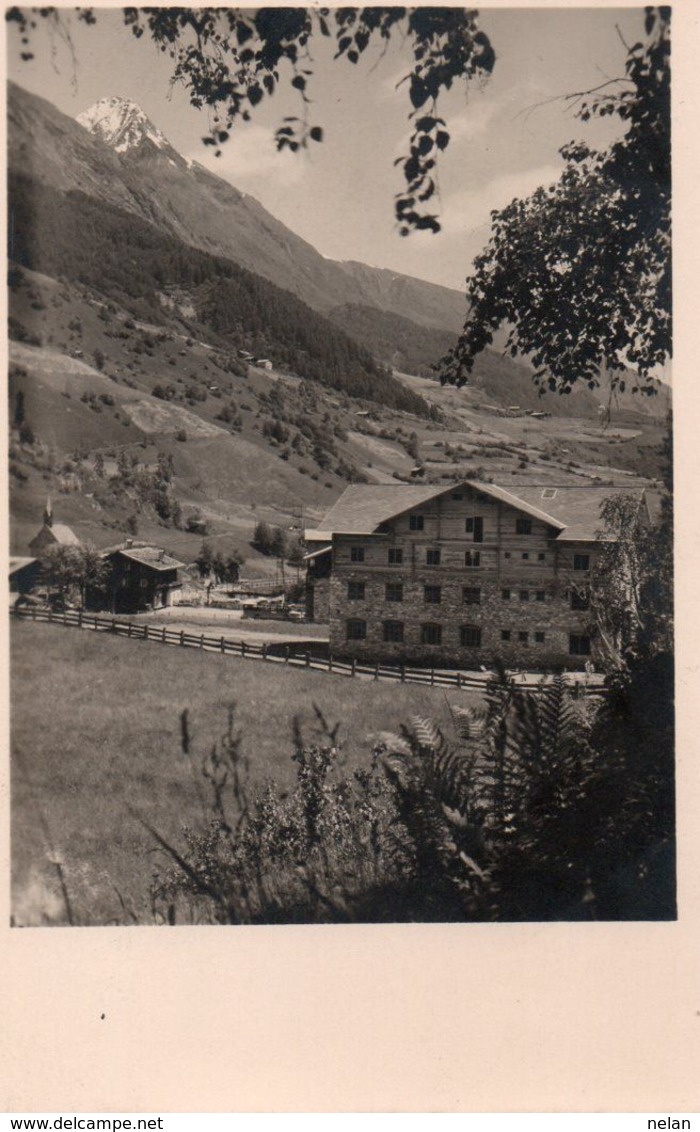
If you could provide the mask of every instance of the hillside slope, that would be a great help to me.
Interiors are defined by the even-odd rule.
[[[346,303],[365,303],[409,317],[416,323],[458,331],[462,322],[464,301],[461,293],[416,279],[362,265],[337,263],[320,255],[312,246],[269,214],[258,202],[196,163],[189,163],[169,145],[137,144],[117,152],[103,140],[44,100],[11,83],[8,87],[8,152],[11,167],[61,191],[75,189],[140,217],[192,246],[225,257],[296,295],[318,312]]]

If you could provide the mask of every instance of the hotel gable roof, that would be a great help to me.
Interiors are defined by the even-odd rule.
[[[524,484],[515,491],[490,483],[466,480],[449,486],[421,485],[350,485],[326,515],[318,528],[305,530],[305,538],[314,556],[318,555],[322,544],[329,545],[334,535],[349,535],[364,536],[381,535],[380,525],[435,499],[466,488],[500,502],[551,527],[555,540],[561,542],[593,542],[602,540],[601,506],[607,498],[621,493],[637,495],[641,504],[644,494],[643,489],[595,485]]]

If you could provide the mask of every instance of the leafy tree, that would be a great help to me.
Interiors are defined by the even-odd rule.
[[[271,554],[272,540],[272,532],[268,524],[261,520],[256,525],[252,540],[252,545],[261,553],[267,555]]]
[[[29,422],[25,419],[22,423],[19,430],[19,439],[24,444],[33,445],[35,440],[35,434]]]
[[[199,574],[202,578],[207,577],[211,574],[214,555],[213,550],[210,543],[206,541],[202,543],[195,562]]]
[[[408,152],[394,162],[401,167],[406,188],[396,194],[395,211],[401,234],[406,235],[413,229],[440,231],[439,220],[423,206],[435,195],[437,156],[449,146],[450,136],[444,120],[438,116],[438,97],[457,83],[490,76],[496,58],[488,37],[478,27],[476,10],[457,7],[427,8],[264,8],[254,11],[231,8],[124,8],[124,20],[138,39],[148,34],[160,51],[169,55],[173,62],[173,81],[184,85],[194,108],[213,108],[213,129],[202,140],[219,154],[238,120],[249,121],[254,108],[284,83],[291,67],[291,85],[300,97],[300,116],[287,116],[274,137],[277,148],[294,152],[323,140],[322,126],[309,122],[310,92],[313,76],[310,48],[314,37],[335,38],[336,58],[356,66],[371,43],[386,43],[394,33],[411,42],[413,66],[398,86],[407,88],[412,129]],[[50,20],[64,37],[71,38],[64,16],[54,8],[26,10],[13,6],[5,17],[21,31],[21,59],[32,59],[30,39],[39,17]],[[92,8],[77,9],[77,18],[90,26],[98,18]]]
[[[302,544],[297,540],[292,543],[288,550],[287,559],[290,565],[298,567],[303,566],[304,560],[304,550]]]
[[[25,421],[25,396],[23,390],[18,390],[15,396],[14,419],[14,426],[19,429]]]
[[[671,653],[673,645],[672,606],[672,544],[670,533],[663,524],[650,524],[645,506],[637,496],[621,493],[606,500],[601,508],[602,532],[601,548],[591,580],[590,593],[591,612],[598,640],[613,668],[625,667],[630,654],[649,656],[660,652]]]
[[[594,91],[568,96],[581,120],[615,115],[627,127],[623,137],[602,152],[579,142],[571,142],[560,151],[567,164],[558,182],[492,214],[493,233],[486,249],[475,261],[475,270],[467,281],[468,316],[459,343],[442,359],[441,380],[464,385],[477,357],[501,326],[509,327],[507,347],[513,357],[521,353],[533,362],[536,381],[565,393],[581,378],[593,389],[599,384],[602,369],[623,392],[626,366],[636,372],[634,390],[655,393],[653,371],[671,355],[670,7],[647,8],[645,14],[646,41],[629,47],[624,78],[605,81]]]
[[[40,556],[40,578],[51,594],[55,595],[60,605],[65,605],[71,600],[78,600],[84,606],[87,590],[98,591],[104,586],[107,575],[107,567],[100,553],[94,547],[58,546],[49,546]]]
[[[283,529],[278,526],[273,529],[270,547],[270,554],[281,559],[285,558],[287,547],[287,540],[286,535]]]

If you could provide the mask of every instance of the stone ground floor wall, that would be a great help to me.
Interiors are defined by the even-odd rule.
[[[334,655],[373,662],[401,663],[406,662],[437,667],[455,665],[469,669],[492,664],[498,657],[508,666],[535,670],[558,667],[581,671],[589,660],[595,661],[595,640],[591,642],[592,656],[570,654],[570,634],[590,635],[589,613],[572,610],[566,592],[554,583],[519,581],[511,584],[511,600],[502,599],[503,579],[487,582],[462,575],[452,581],[429,573],[407,580],[392,574],[371,577],[344,572],[331,577],[329,601],[330,647]],[[384,621],[402,622],[404,641],[394,642],[384,640]],[[385,585],[387,581],[404,583],[403,601],[398,602],[385,601]],[[366,622],[366,637],[362,640],[348,640],[347,623],[350,619]],[[430,645],[422,641],[423,624],[440,625],[441,643]],[[480,646],[463,646],[461,638],[462,626],[481,630]],[[425,603],[424,585],[441,584],[440,604]],[[480,587],[480,604],[465,604],[463,597],[464,585]],[[365,599],[349,599],[348,581],[365,582]],[[520,600],[520,589],[528,591],[529,601]],[[537,601],[536,594],[544,591],[545,601]],[[510,633],[510,640],[503,640],[503,631]],[[534,634],[544,634],[544,640],[537,640]],[[518,638],[527,632],[527,642]]]

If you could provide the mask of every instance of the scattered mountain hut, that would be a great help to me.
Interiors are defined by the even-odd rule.
[[[104,552],[103,556],[109,567],[109,574],[105,588],[110,600],[112,613],[133,613],[172,606],[183,585],[178,573],[185,565],[160,548],[141,544],[133,544],[129,539],[123,546],[112,548]]]

